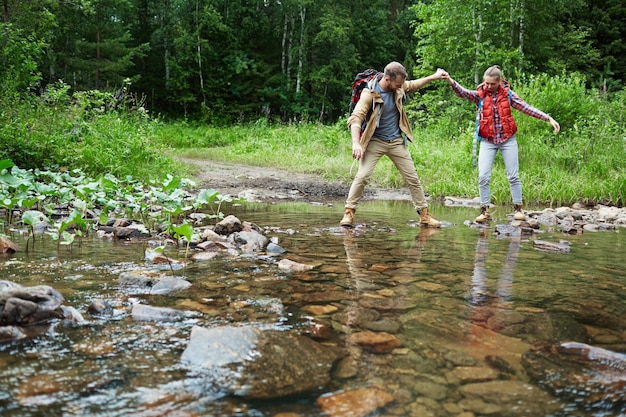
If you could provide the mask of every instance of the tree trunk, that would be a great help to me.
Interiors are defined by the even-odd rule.
[[[286,91],[290,91],[291,81],[291,71],[293,54],[292,53],[293,38],[294,34],[293,28],[294,26],[293,16],[290,12],[289,16],[290,18],[290,26],[287,45],[286,49],[287,53],[286,76],[286,82],[287,86]]]
[[[100,6],[98,3],[97,7],[96,18],[97,29],[96,27],[96,57],[95,80],[95,85],[96,91],[99,87],[99,73],[100,65],[101,45],[100,47],[101,39],[101,26],[100,28],[101,21]]]
[[[475,65],[474,76],[475,84],[478,85],[481,81],[480,67],[479,69],[478,65],[480,61],[480,45],[482,37],[482,28],[483,30],[482,16],[481,12],[474,8],[472,10],[472,18],[474,30],[475,46]]]
[[[304,43],[305,37],[305,25],[306,7],[302,7],[300,11],[301,25],[299,54],[297,79],[296,86],[296,93],[299,93],[301,88],[301,81],[303,68],[304,54],[305,47]]]
[[[201,41],[200,29],[199,20],[199,3],[200,2],[196,1],[196,14],[195,18],[197,39],[197,51],[198,73],[199,77],[200,89],[202,97],[202,103],[206,103],[206,97],[204,88],[204,84],[202,68]]]
[[[524,24],[525,10],[525,0],[520,0],[520,17],[519,22],[520,20],[519,29],[519,51],[520,55],[519,64],[519,70],[522,71],[524,64],[524,40],[525,28]]]
[[[286,61],[288,52],[286,48],[287,43],[288,21],[288,15],[286,12],[284,18],[283,31],[281,45],[281,70],[282,74],[286,74]]]

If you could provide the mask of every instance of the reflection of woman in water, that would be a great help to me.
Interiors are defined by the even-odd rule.
[[[488,253],[488,236],[480,236],[477,243],[470,291],[472,311],[470,315],[470,322],[480,326],[496,331],[504,327],[504,319],[503,315],[510,307],[510,298],[514,271],[516,267],[520,246],[520,238],[511,238],[507,254],[502,264],[495,291],[491,292],[488,285],[487,257]]]

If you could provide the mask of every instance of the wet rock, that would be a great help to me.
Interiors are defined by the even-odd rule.
[[[309,303],[326,303],[336,301],[340,301],[345,300],[350,298],[350,295],[343,291],[325,291],[309,294],[308,294],[302,298],[302,301]]]
[[[219,234],[214,231],[214,230],[207,228],[206,228],[202,230],[201,240],[203,241],[212,242],[222,242],[226,241],[227,237]]]
[[[129,271],[121,273],[118,278],[119,287],[137,293],[164,294],[187,289],[192,285],[189,281],[176,277],[164,275],[153,271],[140,270],[136,271]]]
[[[19,251],[19,246],[13,242],[9,239],[5,237],[0,236],[0,254],[9,253],[14,253],[18,251]]]
[[[114,309],[107,301],[103,300],[93,300],[89,306],[87,310],[90,315],[94,317],[112,317],[114,313]]]
[[[494,369],[506,374],[510,374],[512,375],[516,373],[515,369],[504,359],[502,357],[495,355],[485,355],[485,362]]]
[[[23,287],[21,285],[11,281],[4,280],[0,280],[0,292]]]
[[[521,228],[513,225],[507,224],[499,224],[495,226],[495,233],[501,237],[520,237],[522,234]]]
[[[120,219],[112,218],[107,221],[106,226],[111,227],[126,227],[130,225],[131,223],[132,222],[127,219]]]
[[[347,416],[354,417],[365,417],[384,407],[388,404],[394,401],[394,397],[382,388],[374,387],[366,387],[322,396],[316,400],[317,404],[323,411],[327,415],[331,417],[343,417]]]
[[[161,278],[159,274],[151,271],[132,271],[128,272],[122,272],[118,278],[118,282],[121,287],[134,287],[138,288],[149,289],[153,287]]]
[[[399,312],[409,310],[415,307],[413,303],[406,299],[397,297],[391,298],[384,298],[364,297],[358,301],[362,307],[372,309],[379,311],[394,312]]]
[[[302,272],[307,271],[313,269],[313,266],[292,261],[288,259],[283,259],[278,262],[278,268],[284,271],[291,272]]]
[[[383,332],[377,332],[365,331],[350,334],[348,337],[348,343],[355,344],[368,351],[374,353],[388,353],[401,346],[402,344],[399,338],[391,334]]]
[[[193,285],[190,282],[184,279],[179,278],[170,276],[166,276],[161,278],[155,285],[153,285],[150,291],[151,294],[166,294],[187,289]]]
[[[303,307],[303,310],[317,316],[330,314],[335,312],[338,311],[338,307],[331,305],[311,305]]]
[[[199,252],[192,255],[190,258],[193,262],[204,262],[212,260],[220,256],[220,252],[208,251],[202,251],[204,252]]]
[[[60,306],[64,320],[77,324],[82,324],[87,323],[83,316],[76,308],[69,306]]]
[[[361,326],[366,323],[375,321],[379,319],[380,315],[378,311],[371,309],[364,308],[351,306],[350,308],[345,311],[339,312],[333,315],[332,319],[344,325],[349,326]]]
[[[333,377],[341,379],[349,379],[357,376],[359,367],[357,360],[352,356],[346,356],[339,361],[335,366],[333,370]]]
[[[235,327],[227,326],[209,329],[196,326],[192,329],[189,343],[182,355],[181,361],[199,377],[206,379],[206,383],[230,394],[255,399],[269,399],[318,390],[330,383],[330,372],[333,365],[343,355],[339,349],[322,345],[309,338],[286,331],[264,330],[250,326]]]
[[[232,233],[239,232],[243,230],[243,226],[241,221],[237,217],[233,215],[229,215],[221,221],[214,226],[214,232],[220,235],[231,235]]]
[[[136,321],[146,321],[169,322],[176,321],[187,317],[188,313],[178,310],[165,307],[157,307],[140,304],[135,304],[132,309],[132,318]]]
[[[381,320],[364,323],[363,327],[368,330],[376,332],[397,333],[401,330],[401,323],[391,320],[385,319],[386,320]]]
[[[571,249],[569,245],[561,242],[556,243],[543,240],[535,240],[533,243],[533,247],[538,250],[554,252],[566,253],[570,252]]]
[[[602,410],[626,411],[626,355],[608,350],[577,342],[568,342],[554,345],[536,347],[523,356],[523,364],[531,379],[557,396],[565,398],[583,407],[591,407]]]
[[[65,298],[60,293],[51,287],[46,285],[29,287],[18,287],[10,288],[4,291],[0,291],[0,326],[9,325],[28,325],[46,322],[64,317],[60,308]]]
[[[552,226],[556,225],[558,221],[558,219],[553,209],[545,209],[537,218],[538,223],[543,225]]]
[[[472,383],[460,386],[459,391],[465,398],[458,403],[464,410],[473,412],[479,415],[518,416],[545,416],[557,411],[560,407],[549,395],[539,388],[531,384],[515,380],[495,380],[486,382]]]
[[[590,232],[598,232],[600,229],[598,225],[596,224],[585,224],[583,227],[583,231]]]
[[[278,245],[272,242],[269,242],[266,248],[266,250],[269,254],[270,253],[280,254],[285,252],[285,249]]]
[[[100,226],[99,230],[111,235],[117,239],[123,240],[142,239],[147,239],[151,237],[149,231],[142,225],[132,225],[127,227],[119,227],[115,226],[111,227],[105,226]]]
[[[598,205],[598,220],[605,222],[622,224],[626,224],[626,210],[613,206],[608,206]]]
[[[26,337],[25,333],[24,333],[20,327],[16,326],[0,326],[0,342],[21,339]]]
[[[239,248],[244,252],[258,252],[264,250],[268,243],[268,238],[261,233],[254,231],[243,231],[237,232],[231,235],[234,241]]]
[[[489,381],[497,379],[499,373],[495,370],[491,368],[475,366],[460,366],[455,368],[447,374],[446,378],[450,381],[457,383],[463,384],[480,382]]]

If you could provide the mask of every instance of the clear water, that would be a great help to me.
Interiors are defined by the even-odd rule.
[[[342,312],[376,308],[382,318],[401,325],[397,334],[404,346],[390,354],[374,354],[358,351],[356,376],[348,379],[334,379],[327,392],[375,385],[385,387],[397,400],[377,415],[417,416],[421,415],[456,416],[467,410],[482,415],[469,401],[475,399],[462,387],[469,382],[459,373],[459,369],[492,369],[487,358],[501,358],[513,368],[485,378],[529,382],[519,360],[525,349],[538,342],[578,341],[618,352],[626,352],[626,275],[624,271],[625,233],[604,232],[570,236],[545,229],[537,238],[551,241],[568,240],[572,246],[569,254],[536,251],[531,240],[501,239],[462,224],[476,215],[476,209],[432,205],[431,210],[436,217],[450,223],[440,230],[416,228],[417,217],[408,202],[365,202],[356,214],[359,227],[350,232],[337,227],[343,207],[300,203],[252,204],[227,209],[229,213],[268,229],[268,236],[276,236],[287,252],[277,257],[224,258],[191,265],[175,272],[195,284],[192,290],[169,295],[125,294],[116,283],[122,271],[150,268],[144,261],[145,243],[117,243],[90,238],[70,249],[61,247],[58,263],[55,244],[48,239],[36,241],[33,248],[0,258],[0,278],[26,285],[48,284],[58,290],[67,298],[65,304],[77,308],[87,319],[86,325],[56,325],[28,340],[0,344],[0,415],[5,416],[74,415],[123,416],[272,416],[282,412],[305,416],[322,415],[314,400],[320,393],[272,401],[249,401],[208,392],[188,377],[180,362],[192,325],[215,326],[231,323],[272,324],[306,334],[316,322],[337,328],[332,316],[314,316],[302,309],[308,304],[307,295],[335,291],[347,293],[344,299],[319,303],[335,305]],[[489,415],[519,415],[590,416],[619,415],[615,410],[600,410],[575,404],[577,399],[558,397],[538,386],[538,396],[521,396],[515,411],[493,412]],[[177,323],[136,322],[126,313],[130,304],[138,302],[196,312],[196,316]],[[105,299],[121,312],[111,320],[92,319],[86,310],[93,299]],[[280,257],[316,266],[304,274],[282,272],[275,264]],[[346,327],[336,334],[345,344],[345,334],[359,329]],[[504,209],[495,212],[504,224]],[[184,257],[171,249],[170,256]]]

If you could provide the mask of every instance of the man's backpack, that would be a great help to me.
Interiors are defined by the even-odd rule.
[[[349,107],[349,114],[352,114],[360,98],[362,90],[367,87],[369,82],[375,78],[380,72],[374,69],[370,68],[356,75],[352,84],[352,90],[351,101]]]

